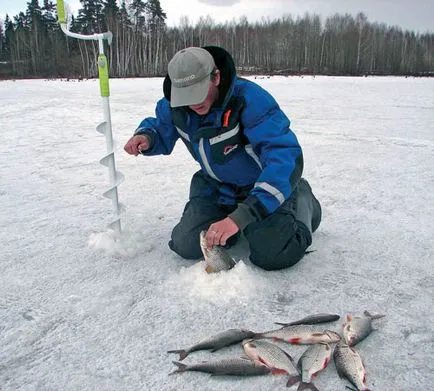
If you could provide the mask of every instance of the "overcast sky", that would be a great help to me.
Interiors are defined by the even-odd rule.
[[[210,15],[217,22],[223,22],[227,20],[237,19],[244,14],[251,21],[259,20],[263,17],[275,18],[285,14],[302,15],[306,12],[320,14],[323,18],[336,13],[348,13],[355,15],[359,12],[364,12],[370,22],[384,22],[389,25],[397,25],[403,28],[421,32],[434,31],[434,0],[312,0],[188,0],[184,1],[176,0],[160,0],[161,5],[167,16],[167,23],[172,26],[178,24],[181,16],[188,16],[191,22],[196,22],[200,16]],[[26,9],[27,0],[0,0],[0,18],[4,18],[5,14],[8,13],[13,16]],[[70,0],[64,2],[69,4],[75,14],[80,7],[80,0]]]

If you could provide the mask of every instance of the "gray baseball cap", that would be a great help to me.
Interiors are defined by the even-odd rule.
[[[215,67],[215,63],[213,58],[207,50],[197,47],[191,47],[178,51],[171,60],[168,65],[168,72],[171,82],[171,99],[170,103],[172,107],[186,106],[198,104],[204,101],[208,93],[210,77],[211,73]]]

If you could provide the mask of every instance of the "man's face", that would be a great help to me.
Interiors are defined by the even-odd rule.
[[[218,86],[220,82],[220,74],[218,70],[214,79],[215,80],[210,80],[208,93],[204,101],[198,104],[191,105],[188,107],[199,115],[204,115],[208,113],[214,103],[218,98]]]

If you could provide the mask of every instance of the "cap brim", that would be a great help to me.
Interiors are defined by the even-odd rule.
[[[198,104],[203,102],[208,94],[209,88],[210,77],[205,77],[204,79],[190,86],[183,87],[179,88],[171,86],[171,99],[170,103],[171,107],[176,107],[194,105]]]

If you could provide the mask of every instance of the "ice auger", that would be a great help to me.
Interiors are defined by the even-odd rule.
[[[68,30],[67,23],[65,16],[64,0],[57,0],[57,8],[58,22],[63,32],[68,36],[79,39],[86,40],[97,40],[99,45],[98,70],[100,85],[100,91],[103,101],[104,121],[96,127],[97,131],[105,136],[107,147],[107,154],[99,162],[109,168],[110,187],[103,194],[103,196],[112,200],[113,208],[115,213],[114,220],[109,224],[109,228],[114,230],[115,234],[119,235],[121,231],[120,214],[120,207],[117,188],[124,178],[123,174],[116,170],[113,142],[109,99],[110,93],[109,87],[108,64],[107,59],[104,53],[104,47],[103,42],[105,38],[110,46],[113,36],[110,31],[102,33],[87,35],[74,33]]]

